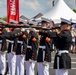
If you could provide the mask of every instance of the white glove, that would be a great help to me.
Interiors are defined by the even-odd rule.
[[[21,31],[25,31],[25,28],[21,28]]]
[[[12,52],[13,55],[15,55],[15,52]]]
[[[28,29],[27,31],[28,35],[30,31]]]
[[[32,28],[30,28],[30,31],[34,31],[34,29]]]
[[[21,57],[24,57],[26,55],[21,54]]]
[[[0,54],[4,54],[8,52],[6,51],[2,51],[4,52],[0,51]]]
[[[7,51],[2,52],[5,53],[7,53]]]
[[[34,61],[31,59],[29,59],[29,62],[32,63]]]
[[[47,66],[48,64],[47,60],[46,62],[45,60],[43,63],[43,66]]]
[[[34,31],[38,31],[34,28],[33,29]]]
[[[7,51],[5,51],[3,52],[7,53]]]
[[[32,28],[29,30],[36,32],[40,31],[35,29],[36,28]]]

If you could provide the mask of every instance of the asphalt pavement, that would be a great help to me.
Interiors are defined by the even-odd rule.
[[[69,75],[76,75],[76,54],[72,54],[70,53],[71,58],[72,62],[71,61],[72,67],[73,68],[68,71]],[[55,75],[55,70],[53,68],[53,62],[55,53],[52,53],[52,63],[50,65],[50,75]]]

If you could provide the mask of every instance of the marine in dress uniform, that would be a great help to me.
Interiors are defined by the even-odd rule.
[[[32,75],[30,74],[35,75],[35,65],[37,60],[37,56],[38,44],[38,35],[35,31],[31,30],[29,32],[29,36],[27,49],[26,52],[26,56],[25,61],[26,59],[26,66],[25,64],[26,68],[26,75]]]
[[[49,75],[49,63],[51,63],[51,51],[53,50],[52,47],[52,39],[48,38],[50,37],[46,35],[39,32],[39,35],[41,35],[39,47],[38,55],[37,59],[38,69],[38,75]],[[42,20],[42,27],[47,27],[45,28],[49,27],[48,28],[51,26],[50,23],[52,21],[47,20],[43,19],[45,20]],[[47,32],[47,34],[48,34],[48,33]]]
[[[6,38],[4,37],[2,38],[0,38],[0,75],[4,75],[6,71],[6,51],[7,53],[6,48]],[[0,31],[0,35],[5,35],[6,33],[6,29],[5,31],[4,29]]]
[[[9,75],[15,75],[16,71],[16,44],[17,44],[15,35],[13,35],[11,36],[13,37],[9,36],[8,41],[9,45],[8,43],[8,58],[7,56],[8,61],[8,65]],[[14,34],[16,34],[16,30],[12,30],[14,31],[9,31],[12,32]],[[8,33],[9,33],[9,32],[8,31]]]
[[[56,69],[56,75],[68,75],[68,69],[71,69],[71,58],[69,54],[69,49],[71,45],[72,39],[71,30],[70,32],[71,26],[71,22],[65,19],[61,18],[61,26],[60,27],[61,31],[60,33],[57,29],[56,32],[48,32],[48,35],[46,32],[46,36],[47,34],[50,38],[57,39],[56,43],[57,45],[56,44],[57,50],[57,52],[55,56],[54,63],[54,69]],[[44,32],[44,34],[45,34],[45,33]]]
[[[15,56],[16,47],[17,43],[16,38],[19,34],[16,32],[22,32],[20,30],[16,30],[9,32],[11,31],[6,31],[8,30],[10,29],[8,29],[6,30],[5,30],[4,34],[5,32],[4,36],[3,33],[0,37],[3,38],[9,39],[8,40],[9,44],[7,50],[8,48],[8,56],[7,60],[8,58],[8,63],[9,75],[15,75],[16,65],[16,54]]]
[[[24,75],[24,69],[25,55],[27,47],[27,43],[28,35],[27,31],[23,29],[20,29],[21,31],[20,33],[17,31],[19,36],[17,38],[17,43],[16,56],[16,75]],[[19,22],[19,26],[20,25],[24,23]],[[19,34],[21,33],[23,34]]]
[[[54,69],[56,69],[56,75],[68,75],[68,69],[71,69],[71,58],[69,54],[69,49],[71,45],[72,39],[71,30],[70,32],[71,26],[71,22],[66,20],[62,18],[61,21],[62,19],[61,24],[61,32],[57,35],[60,36],[56,38],[58,38],[57,44],[59,45],[56,45],[58,49],[57,48],[57,52],[55,56],[54,63]]]
[[[22,35],[22,33],[20,29],[15,28],[14,30],[10,32],[8,28],[7,30],[9,31],[5,31],[5,32],[4,36],[3,33],[0,37],[2,38],[6,37],[4,38],[7,38],[9,43],[8,48],[8,65],[9,71],[9,75],[15,75],[16,71],[15,73],[16,69],[16,56],[15,52],[16,54],[17,44],[17,37],[21,35]]]

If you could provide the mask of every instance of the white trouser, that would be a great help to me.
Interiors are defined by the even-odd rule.
[[[27,61],[26,62],[26,75],[35,75],[35,67],[36,61],[31,61],[33,62]]]
[[[0,54],[0,74],[4,75],[6,71],[6,53],[4,52]]]
[[[16,55],[12,53],[8,53],[8,63],[9,75],[15,75],[16,65]]]
[[[57,68],[56,73],[55,75],[68,75],[68,70],[64,69],[58,69]]]
[[[25,57],[20,55],[16,55],[16,75],[24,75],[24,63]]]
[[[43,63],[37,63],[38,65],[38,75],[49,75],[49,62],[47,65],[43,65]]]

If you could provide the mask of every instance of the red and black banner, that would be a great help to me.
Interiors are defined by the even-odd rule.
[[[18,23],[19,19],[19,0],[7,0],[7,20],[9,24],[11,20],[17,21]]]

